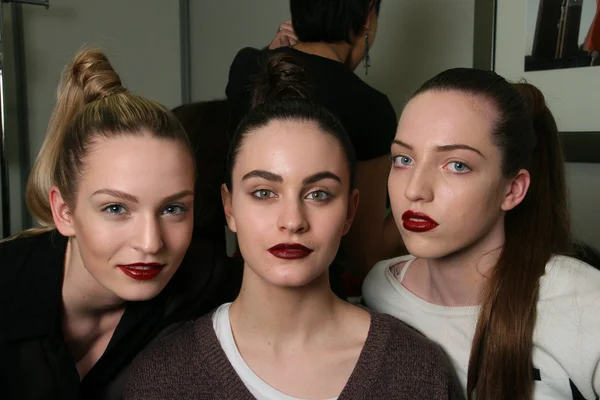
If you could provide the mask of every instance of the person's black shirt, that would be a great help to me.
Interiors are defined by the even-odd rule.
[[[181,321],[201,316],[225,301],[231,301],[237,292],[237,288],[228,291],[223,282],[229,268],[228,261],[212,248],[209,241],[195,240],[180,268],[162,292],[151,300],[129,303],[104,353],[89,372],[81,379],[64,340],[61,326],[63,269],[67,240],[56,231],[0,243],[0,399],[62,399],[120,399],[129,365],[135,356],[153,340],[173,330]]]
[[[397,125],[396,114],[387,96],[367,84],[340,62],[323,57],[306,53],[289,47],[284,47],[273,50],[259,50],[252,48],[245,48],[239,51],[230,68],[226,92],[232,110],[231,115],[230,131],[234,130],[250,108],[252,89],[257,75],[266,64],[267,58],[273,54],[285,52],[301,60],[309,76],[312,101],[321,105],[338,117],[345,129],[355,149],[357,161],[369,160],[389,154],[391,143],[395,135]]]

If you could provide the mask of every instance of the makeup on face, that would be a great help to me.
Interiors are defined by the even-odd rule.
[[[413,232],[422,233],[430,231],[436,228],[439,224],[433,219],[424,213],[409,210],[404,212],[402,216],[402,222],[404,229]]]
[[[268,249],[268,252],[277,258],[290,260],[301,259],[309,256],[313,251],[313,250],[302,245],[298,243],[280,243]]]
[[[136,280],[143,281],[150,280],[156,277],[162,270],[167,264],[153,263],[146,263],[139,262],[130,264],[122,265],[116,265],[123,273],[131,278]]]

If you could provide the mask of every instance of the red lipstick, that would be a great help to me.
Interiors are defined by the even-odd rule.
[[[299,259],[307,257],[307,256],[314,251],[300,244],[292,243],[281,243],[267,250],[277,258],[286,259]]]
[[[125,265],[118,265],[117,267],[128,276],[136,280],[149,280],[155,278],[161,271],[165,264],[153,263],[143,263],[139,262]]]
[[[416,232],[426,232],[432,230],[438,226],[439,224],[434,220],[426,214],[420,212],[416,212],[409,210],[402,215],[403,226],[405,230]]]

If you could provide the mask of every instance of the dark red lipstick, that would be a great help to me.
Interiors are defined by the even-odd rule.
[[[267,250],[277,258],[286,259],[299,259],[304,258],[311,254],[314,251],[302,245],[294,243],[281,243]]]
[[[165,264],[153,263],[143,263],[139,262],[125,265],[116,266],[128,276],[136,280],[149,280],[155,278],[161,271],[165,266]]]
[[[426,214],[420,212],[416,212],[409,210],[402,215],[403,226],[405,230],[416,232],[426,232],[435,229],[439,224],[434,220]]]

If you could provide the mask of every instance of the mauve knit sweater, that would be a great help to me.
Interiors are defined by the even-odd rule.
[[[381,399],[463,399],[463,394],[448,360],[440,347],[400,321],[386,314],[372,313],[369,333],[356,366],[338,400]],[[230,400],[255,400],[236,373],[224,352],[213,329],[212,313],[197,320],[188,323],[139,355],[134,362],[125,392],[125,400],[209,399]]]

